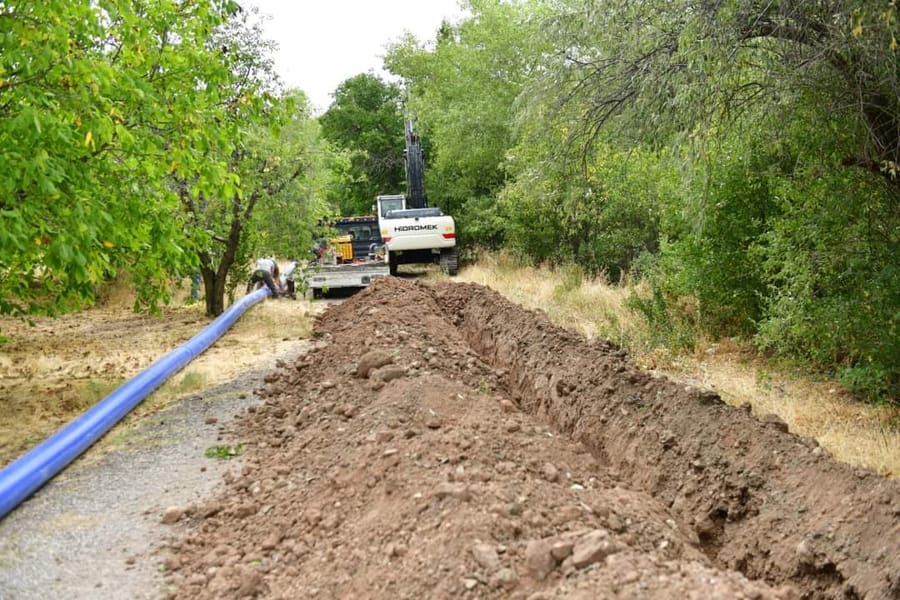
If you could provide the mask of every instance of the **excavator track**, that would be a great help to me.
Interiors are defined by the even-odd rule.
[[[458,249],[455,247],[442,250],[440,258],[440,266],[443,272],[444,272],[451,276],[456,276],[458,272]]]

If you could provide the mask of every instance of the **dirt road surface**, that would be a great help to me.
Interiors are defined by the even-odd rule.
[[[253,403],[252,386],[261,383],[264,372],[251,372],[234,382],[209,389],[202,396],[193,395],[149,418],[131,431],[127,441],[114,450],[94,450],[73,465],[0,522],[0,600],[84,600],[96,598],[107,600],[151,600],[164,596],[156,548],[171,531],[159,517],[167,506],[188,504],[210,496],[229,464],[205,457],[205,449],[220,443],[219,423],[231,419],[239,409]]]
[[[190,507],[174,528],[184,534],[162,551],[170,593],[174,598],[705,598],[900,598],[900,483],[834,462],[813,442],[788,433],[782,422],[725,406],[714,392],[686,388],[636,369],[621,351],[602,343],[588,343],[478,285],[442,284],[432,287],[391,277],[324,313],[317,321],[315,348],[267,377],[263,401],[235,423],[234,433],[247,449],[243,467],[225,475],[220,494]]]

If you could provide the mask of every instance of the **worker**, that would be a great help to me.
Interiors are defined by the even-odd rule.
[[[282,272],[279,280],[281,291],[291,299],[296,299],[296,287],[293,275],[298,265],[297,260],[291,260]]]
[[[276,283],[279,277],[279,268],[277,263],[273,257],[266,257],[258,259],[255,268],[247,287],[247,294],[262,281],[269,289],[273,298],[278,297],[279,293],[279,289]]]

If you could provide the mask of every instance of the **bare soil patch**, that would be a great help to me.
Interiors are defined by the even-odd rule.
[[[232,428],[245,447],[244,467],[226,474],[218,497],[191,507],[179,525],[186,534],[163,551],[174,598],[260,597],[271,598],[332,597],[401,598],[441,597],[514,598],[895,598],[900,596],[900,483],[834,461],[814,441],[790,434],[782,421],[726,406],[715,392],[680,385],[636,368],[622,351],[605,342],[591,342],[553,326],[543,314],[522,309],[480,285],[440,284],[433,288],[391,277],[325,312],[315,325],[316,347],[267,377],[264,404],[250,409]]]

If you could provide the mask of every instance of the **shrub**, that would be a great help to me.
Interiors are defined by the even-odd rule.
[[[756,338],[760,347],[778,354],[800,356],[839,375],[848,386],[873,398],[900,398],[900,288],[897,284],[900,279],[900,218],[895,191],[863,171],[845,171],[837,173],[810,173],[802,179],[786,181],[781,190],[785,216],[773,224],[761,248],[767,291],[767,306]]]

